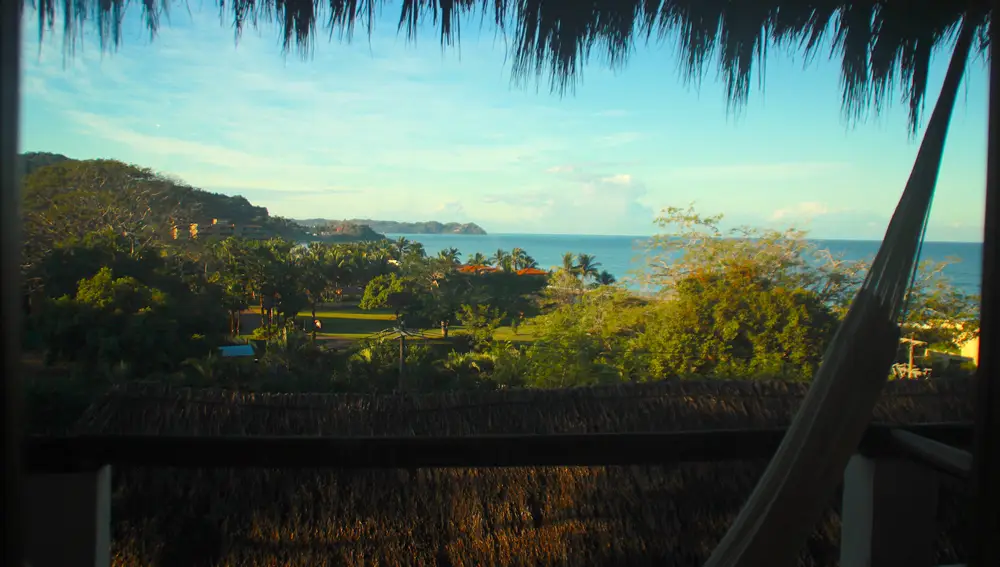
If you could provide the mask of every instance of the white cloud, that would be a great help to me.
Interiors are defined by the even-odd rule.
[[[837,214],[837,215],[849,212],[849,210],[841,208],[832,208],[825,203],[809,201],[807,202],[801,202],[775,210],[771,216],[771,220],[775,221],[783,219],[802,220],[809,220],[817,217]]]
[[[469,82],[455,83],[432,58],[393,50],[371,51],[361,42],[329,51],[309,62],[281,58],[271,42],[247,34],[236,49],[229,38],[204,32],[218,29],[217,15],[203,9],[181,27],[164,26],[153,47],[132,44],[109,56],[91,48],[79,52],[63,66],[54,61],[63,54],[60,42],[51,37],[42,45],[37,58],[26,58],[25,95],[57,109],[66,119],[63,127],[90,140],[87,157],[115,157],[165,170],[193,184],[213,190],[252,189],[322,190],[332,183],[371,194],[391,194],[406,182],[412,191],[456,174],[500,176],[529,167],[532,163],[576,145],[577,141],[533,126],[558,121],[563,112],[545,96],[537,103],[513,105],[484,104],[469,93]],[[494,55],[479,50],[463,50],[466,69]]]
[[[632,175],[628,174],[617,174],[612,176],[602,177],[600,180],[601,182],[613,185],[630,185],[633,183],[633,179]]]
[[[462,202],[458,200],[452,200],[440,203],[434,208],[434,214],[446,215],[448,218],[441,218],[442,221],[460,220],[466,217],[466,211]]]
[[[259,164],[259,157],[229,148],[190,140],[144,134],[124,126],[118,121],[87,112],[68,110],[64,114],[81,126],[89,133],[106,140],[111,140],[126,145],[140,147],[146,152],[180,157],[211,165],[244,167]]]

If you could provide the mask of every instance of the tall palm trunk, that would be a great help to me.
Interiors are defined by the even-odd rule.
[[[312,316],[310,323],[312,330],[312,342],[315,343],[317,336],[316,319],[317,321],[317,304],[314,297],[312,303],[312,308],[311,312]]]
[[[259,297],[260,301],[260,327],[267,327],[268,323],[268,311],[265,307],[264,296],[262,292]]]

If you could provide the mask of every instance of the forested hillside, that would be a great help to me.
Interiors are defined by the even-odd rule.
[[[29,152],[20,155],[21,166],[23,174],[27,175],[42,167],[59,163],[65,161],[72,160],[65,155],[45,152]]]
[[[150,169],[113,160],[76,160],[55,154],[34,153],[21,155],[26,173],[23,182],[23,217],[26,247],[24,259],[26,268],[56,245],[81,241],[97,233],[110,231],[128,237],[133,246],[142,246],[152,241],[168,239],[170,227],[175,223],[203,222],[213,218],[226,219],[236,223],[261,225],[267,233],[291,239],[300,238],[304,233],[301,227],[287,219],[269,216],[267,208],[254,205],[243,197],[218,194],[199,189]]]
[[[152,190],[159,195],[158,204],[162,207],[178,208],[184,213],[190,215],[197,220],[203,218],[223,218],[239,222],[261,222],[270,217],[267,208],[254,205],[242,196],[230,196],[206,191],[189,185],[182,180],[158,173],[149,168],[128,164],[115,160],[77,160],[58,154],[35,152],[21,155],[25,176],[31,176],[50,166],[59,166],[45,172],[43,176],[33,178],[33,188],[45,187],[46,197],[53,191],[69,190],[78,187],[83,178],[101,168],[104,176],[111,174],[113,169],[120,169],[120,173],[128,172],[135,177],[134,181],[143,185],[146,191]],[[124,190],[122,185],[108,184],[109,179],[104,179],[100,188],[107,191]],[[91,181],[97,180],[91,174]]]

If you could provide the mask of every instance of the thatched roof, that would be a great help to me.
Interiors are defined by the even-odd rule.
[[[550,467],[487,469],[385,470],[213,470],[115,469],[113,565],[192,566],[438,565],[442,566],[573,565],[627,565],[702,566],[752,490],[767,463],[755,462],[694,463],[660,467]],[[663,382],[612,387],[402,396],[290,395],[214,392],[135,386],[116,390],[91,409],[79,424],[81,433],[422,435],[435,434],[589,432],[771,427],[787,424],[807,387],[801,383]],[[876,413],[880,421],[909,422],[970,419],[973,381],[891,382]],[[962,543],[961,485],[946,484],[939,513],[936,564],[957,563],[965,558]],[[829,510],[809,540],[798,564],[810,567],[837,565],[839,537],[838,496],[833,496]]]
[[[639,43],[658,40],[679,41],[679,56],[686,79],[699,79],[713,65],[723,73],[730,102],[738,105],[747,101],[754,70],[762,80],[764,55],[773,48],[822,56],[832,40],[832,55],[841,57],[844,110],[852,120],[895,101],[894,88],[902,89],[914,130],[918,124],[927,87],[929,61],[934,51],[951,43],[956,27],[964,19],[977,29],[978,45],[974,52],[988,58],[987,26],[991,16],[990,0],[594,0],[585,3],[562,0],[401,0],[399,27],[412,37],[421,21],[432,20],[444,44],[460,39],[460,23],[477,14],[490,19],[501,33],[512,33],[513,77],[518,80],[547,75],[554,90],[562,92],[571,87],[586,61],[595,55],[611,66],[621,66]],[[379,10],[388,2],[384,0],[217,0],[224,20],[228,17],[238,36],[246,26],[275,25],[283,38],[284,49],[309,54],[320,30],[349,40],[357,24],[370,33]],[[122,42],[121,24],[127,0],[39,0],[39,33],[60,23],[69,48],[77,42],[88,25],[95,27],[105,48],[115,48]],[[175,0],[141,0],[146,26],[154,37],[167,9],[180,4]]]
[[[707,381],[671,381],[555,390],[517,389],[486,392],[457,392],[415,395],[391,394],[264,394],[217,390],[177,389],[156,385],[130,385],[114,390],[86,411],[77,427],[77,433],[200,435],[326,435],[362,436],[520,434],[671,431],[714,429],[749,429],[787,426],[808,389],[808,383]],[[875,413],[875,421],[890,423],[916,423],[971,420],[971,381],[963,380],[891,381]]]

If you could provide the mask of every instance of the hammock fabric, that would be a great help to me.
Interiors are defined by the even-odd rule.
[[[852,454],[856,451],[891,368],[900,335],[899,323],[920,252],[947,135],[948,126],[973,39],[973,25],[963,22],[943,84],[903,193],[869,273],[826,353],[822,364],[780,447],[742,510],[710,558],[705,567],[781,567],[793,564],[833,493]]]

